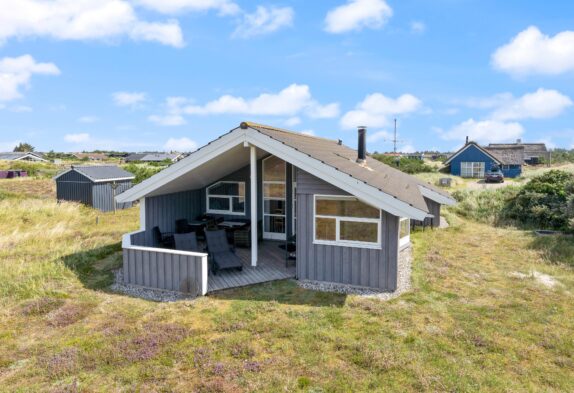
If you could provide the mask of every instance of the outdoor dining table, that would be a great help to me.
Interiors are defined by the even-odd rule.
[[[246,222],[234,221],[224,221],[220,223],[218,223],[218,226],[227,229],[235,229],[243,227],[247,225],[247,223]]]

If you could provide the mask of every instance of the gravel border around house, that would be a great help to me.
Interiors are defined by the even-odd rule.
[[[197,297],[180,292],[159,289],[149,288],[124,283],[123,278],[123,273],[122,269],[119,269],[114,272],[115,277],[114,284],[110,285],[110,290],[133,297],[142,298],[140,299],[162,302],[172,302],[182,300],[188,300],[197,299]]]
[[[412,245],[399,252],[398,267],[397,289],[392,292],[377,291],[376,289],[343,284],[307,280],[296,281],[300,288],[325,292],[331,292],[352,295],[356,295],[368,298],[374,298],[385,301],[395,298],[410,290],[411,286],[412,254]]]

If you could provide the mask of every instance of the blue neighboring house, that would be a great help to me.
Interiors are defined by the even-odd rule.
[[[463,147],[452,155],[445,161],[445,165],[450,167],[450,174],[467,178],[484,178],[486,172],[495,166],[501,169],[505,177],[510,178],[514,178],[520,176],[522,172],[522,167],[524,160],[524,146],[488,147],[483,147],[474,142],[467,142]]]

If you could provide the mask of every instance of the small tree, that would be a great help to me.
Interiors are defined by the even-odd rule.
[[[20,144],[15,147],[13,151],[16,152],[33,152],[35,149],[31,144],[27,143],[23,143],[21,142]]]

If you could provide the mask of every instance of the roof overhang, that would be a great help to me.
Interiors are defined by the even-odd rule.
[[[95,179],[80,171],[76,168],[71,168],[67,170],[58,174],[52,178],[52,180],[56,180],[60,177],[72,171],[76,171],[90,180],[95,183],[98,183],[114,181],[122,181],[131,180],[135,179],[135,176],[124,177],[118,178]]]
[[[467,149],[473,146],[477,148],[486,155],[493,159],[493,160],[499,164],[503,164],[502,163],[498,158],[494,156],[476,143],[469,143],[452,155],[444,162],[444,165],[449,165],[453,159],[462,153]]]
[[[427,217],[428,212],[419,209],[360,180],[354,178],[310,156],[280,142],[250,127],[243,129],[238,127],[201,148],[182,160],[117,196],[116,200],[121,203],[134,201],[144,197],[153,195],[155,191],[175,181],[190,172],[203,166],[211,160],[235,148],[239,145],[247,146],[252,145],[278,157],[291,164],[314,175],[355,196],[364,202],[398,216],[421,220]]]
[[[45,159],[36,154],[32,153],[26,153],[26,154],[20,157],[14,159],[14,161],[22,160],[29,157],[39,161],[43,161],[45,162],[49,161]]]
[[[456,200],[452,197],[448,197],[433,190],[419,184],[419,188],[423,196],[436,202],[443,205],[448,205],[450,206],[456,204]]]

